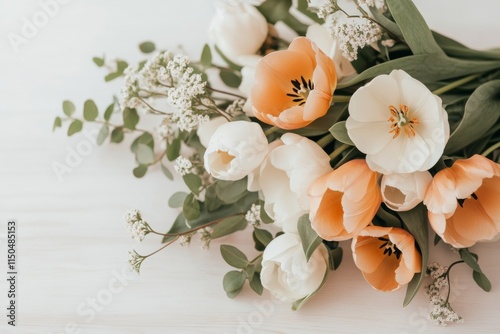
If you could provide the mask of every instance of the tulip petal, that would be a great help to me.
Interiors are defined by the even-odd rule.
[[[480,241],[483,240],[491,240],[497,233],[496,225],[484,210],[479,201],[471,198],[464,201],[463,203],[463,207],[458,207],[453,216],[449,220],[448,224],[453,224],[455,230],[465,237],[469,239]]]
[[[344,230],[343,223],[343,212],[341,203],[343,192],[333,191],[328,189],[323,196],[313,221],[312,222],[312,226],[319,236],[326,240],[331,240],[340,234]]]
[[[383,250],[379,248],[382,243],[379,239],[371,236],[359,236],[353,239],[353,253],[356,253],[355,260],[356,266],[362,271],[368,273],[373,273],[381,264],[387,256],[383,254]]]
[[[382,121],[366,122],[357,121],[356,119],[349,117],[346,122],[346,126],[349,136],[352,141],[357,143],[356,147],[362,152],[366,154],[375,154],[384,149],[391,140],[393,140],[393,136],[390,132],[390,123],[386,120]]]
[[[385,291],[392,291],[397,290],[400,286],[395,279],[395,272],[399,265],[400,260],[397,260],[395,256],[385,256],[378,269],[371,273],[367,273],[363,272],[362,273],[367,282],[374,288],[378,290]]]
[[[492,177],[494,178],[484,179],[481,187],[476,191],[476,195],[482,207],[486,213],[492,220],[495,224],[500,233],[500,207],[498,201],[500,197],[500,177]]]

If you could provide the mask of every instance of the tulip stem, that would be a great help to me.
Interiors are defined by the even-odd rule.
[[[445,93],[451,90],[467,83],[474,80],[482,75],[483,74],[472,74],[474,75],[470,75],[463,78],[450,83],[431,92],[436,95],[440,95]]]
[[[328,134],[321,138],[316,142],[321,148],[324,148],[335,139],[334,138],[329,132]]]
[[[350,101],[351,97],[352,96],[344,95],[334,95],[333,98],[333,102],[336,103],[348,103]]]
[[[274,127],[271,127],[264,132],[265,136],[267,137],[277,131],[281,129],[277,127],[272,126]]]
[[[331,161],[332,160],[333,160],[339,156],[342,152],[351,147],[350,145],[346,144],[342,144],[341,146],[336,149],[329,155]]]
[[[499,149],[500,147],[500,142],[497,143],[490,147],[482,153],[480,154],[485,157],[489,155],[491,153],[497,149]]]

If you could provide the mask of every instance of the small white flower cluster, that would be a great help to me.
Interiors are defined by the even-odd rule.
[[[244,113],[243,108],[245,104],[246,101],[243,99],[237,99],[233,101],[233,103],[226,108],[225,112],[230,115],[234,115],[240,113]]]
[[[255,227],[258,227],[262,222],[260,215],[261,206],[260,205],[252,204],[251,208],[247,212],[245,216],[245,219],[251,224]]]
[[[435,262],[427,266],[427,273],[434,281],[425,287],[425,294],[429,297],[431,310],[429,315],[429,319],[434,320],[436,324],[443,326],[447,326],[447,323],[458,322],[463,322],[463,318],[458,315],[451,307],[449,301],[444,299],[441,295],[442,290],[446,288],[450,289],[446,274],[448,270],[448,267],[444,267]]]
[[[379,25],[366,18],[346,18],[348,19],[340,20],[330,21],[328,27],[331,34],[336,37],[339,43],[340,50],[342,51],[344,57],[351,61],[356,60],[357,58],[358,49],[362,48],[368,45],[376,42],[381,39],[383,32]]]
[[[369,7],[375,7],[379,10],[383,12],[385,11],[387,7],[386,6],[385,0],[353,0],[358,4],[356,5],[361,6],[365,5]]]
[[[152,231],[150,227],[147,222],[143,220],[139,211],[134,209],[128,211],[125,215],[124,219],[127,227],[128,232],[131,234],[132,238],[140,242],[142,242],[145,236]]]
[[[335,13],[341,8],[337,5],[336,0],[331,0],[329,1],[325,1],[319,8],[317,12],[317,16],[320,18],[327,20],[327,18]]]
[[[202,245],[203,249],[208,249],[209,247],[210,242],[212,238],[213,229],[210,227],[205,227],[197,231],[200,235],[200,238],[202,242]]]
[[[210,119],[208,115],[198,114],[194,114],[192,110],[185,110],[184,112],[180,114],[177,123],[178,128],[181,130],[189,132],[195,129],[209,121]]]
[[[121,89],[120,96],[120,107],[122,110],[126,108],[135,108],[139,107],[142,103],[139,98],[140,94],[139,76],[136,68],[128,67],[125,71],[125,86]]]
[[[130,252],[129,250],[129,259],[128,261],[131,269],[139,274],[140,272],[140,267],[145,258],[145,257],[138,254],[135,250],[131,250]]]
[[[192,162],[188,159],[182,156],[178,156],[180,157],[176,158],[174,168],[177,173],[182,176],[186,175],[192,172],[193,166]]]
[[[177,241],[182,247],[187,246],[189,246],[192,238],[193,234],[187,234],[180,236],[177,240]]]
[[[174,124],[171,119],[171,117],[167,116],[162,121],[156,128],[156,133],[160,141],[166,140],[170,143],[172,141],[175,135],[175,131]]]

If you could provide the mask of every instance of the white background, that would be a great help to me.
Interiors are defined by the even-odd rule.
[[[206,39],[206,30],[214,10],[212,0],[164,1],[74,0],[60,6],[54,16],[15,53],[7,37],[8,32],[20,34],[24,18],[30,20],[42,10],[38,1],[0,0],[0,212],[1,254],[6,252],[5,236],[7,219],[17,218],[19,233],[18,329],[2,327],[1,333],[310,333],[328,332],[349,333],[368,331],[379,333],[448,333],[497,332],[500,327],[498,312],[500,293],[499,245],[490,243],[474,247],[483,268],[493,283],[493,292],[485,293],[474,284],[468,268],[457,266],[451,279],[456,291],[452,297],[454,309],[466,319],[464,324],[441,329],[426,320],[428,302],[421,291],[407,308],[402,308],[404,290],[388,294],[375,291],[365,283],[360,273],[353,265],[348,243],[344,243],[345,256],[341,268],[332,274],[321,292],[298,312],[290,311],[290,305],[275,303],[268,294],[258,297],[247,288],[234,301],[226,298],[222,285],[222,277],[230,268],[219,255],[219,244],[226,243],[237,245],[251,257],[253,253],[249,231],[213,242],[209,251],[202,250],[197,240],[187,249],[176,244],[144,262],[140,276],[116,279],[127,266],[127,251],[134,247],[142,253],[150,252],[160,245],[159,238],[150,237],[141,245],[134,244],[124,229],[122,215],[130,208],[140,208],[145,219],[158,230],[166,231],[177,213],[167,206],[168,197],[182,187],[181,183],[170,183],[156,167],[140,180],[133,178],[134,161],[128,147],[130,140],[121,145],[109,144],[99,147],[92,144],[88,154],[59,182],[52,168],[54,162],[64,163],[70,151],[89,145],[88,139],[81,133],[70,138],[63,131],[51,132],[53,118],[62,113],[61,102],[66,99],[74,101],[80,111],[86,98],[94,98],[101,111],[109,104],[111,96],[119,92],[120,82],[106,84],[102,77],[107,73],[90,62],[93,56],[123,57],[133,63],[141,57],[136,45],[145,40],[154,40],[160,48],[174,49],[181,44],[190,56],[197,58]],[[477,48],[500,47],[499,1],[417,0],[417,4],[432,28]],[[458,258],[443,245],[431,249],[433,259],[447,264]],[[6,286],[3,274],[0,278],[0,309],[4,309]],[[5,311],[0,311],[0,325],[6,324]],[[0,256],[0,267],[4,268],[4,254]],[[96,300],[94,309],[89,305]]]

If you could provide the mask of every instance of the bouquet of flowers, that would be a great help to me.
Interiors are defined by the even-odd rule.
[[[131,146],[137,165],[132,174],[139,178],[157,164],[168,179],[174,179],[172,168],[186,184],[188,190],[174,193],[167,203],[181,211],[166,232],[153,230],[138,210],[130,210],[124,218],[133,237],[141,241],[148,234],[163,235],[162,249],[176,242],[186,246],[197,233],[207,248],[211,240],[235,233],[245,233],[253,240],[258,255],[250,259],[234,245],[220,245],[221,256],[234,269],[223,276],[223,287],[230,299],[236,297],[248,280],[250,288],[260,295],[265,289],[297,310],[320,289],[329,276],[341,264],[342,256],[351,256],[367,282],[376,290],[391,291],[406,287],[405,307],[422,287],[431,300],[430,318],[441,324],[462,320],[449,305],[451,268],[462,263],[470,267],[473,280],[487,292],[492,285],[479,266],[478,256],[469,249],[474,243],[495,239],[500,231],[500,122],[500,50],[476,51],[431,30],[411,0],[296,1],[288,0],[220,0],[209,31],[210,43],[204,46],[199,60],[192,60],[176,51],[157,51],[152,41],[139,44],[142,52],[153,55],[133,67],[125,61],[94,58],[95,65],[112,69],[104,80],[124,79],[122,92],[101,115],[92,99],[85,102],[82,117],[76,117],[73,102],[63,101],[64,116],[55,118],[54,129],[68,122],[67,135],[81,132],[84,123],[100,123],[97,143],[121,143],[127,134],[135,137]],[[428,262],[432,241],[447,243],[457,260],[447,266]],[[147,256],[131,251],[130,264],[137,273]],[[159,119],[154,129],[137,128],[141,116]]]

